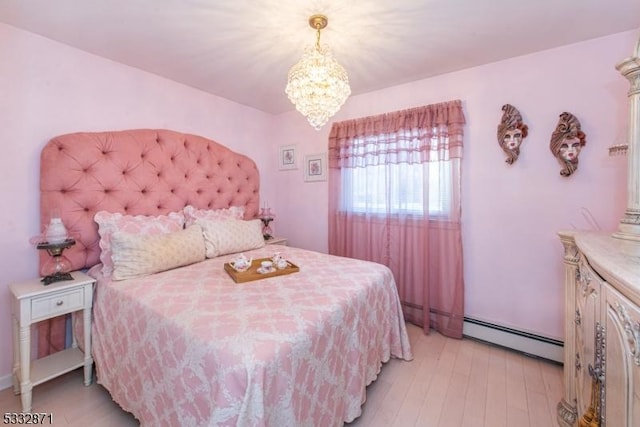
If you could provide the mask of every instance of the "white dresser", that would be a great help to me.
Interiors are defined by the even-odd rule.
[[[565,383],[565,396],[558,406],[558,421],[561,426],[579,425],[621,427],[640,427],[640,243],[611,237],[610,234],[578,232],[560,232],[560,236],[565,249],[565,285],[566,307],[564,379]]]
[[[560,426],[599,427],[640,427],[640,128],[640,40],[633,55],[615,66],[629,82],[629,128],[627,150],[627,207],[615,233],[576,232],[559,232],[560,238],[564,246],[565,288],[564,396],[558,405],[558,421]]]

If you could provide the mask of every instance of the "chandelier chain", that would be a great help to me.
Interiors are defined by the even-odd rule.
[[[320,24],[316,24],[317,31],[316,40],[316,50],[320,51],[320,41],[321,33]]]

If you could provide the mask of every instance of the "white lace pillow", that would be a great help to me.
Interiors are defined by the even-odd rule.
[[[183,230],[165,234],[149,235],[145,236],[123,232],[116,232],[111,236],[113,267],[112,279],[121,280],[144,276],[205,260],[205,245],[202,230],[199,225],[193,225]]]
[[[205,243],[207,259],[231,253],[235,253],[257,248],[263,247],[265,243],[263,238],[261,221],[258,219],[245,221],[243,220],[223,220],[225,221],[197,220],[196,223],[202,227]]]
[[[113,265],[111,253],[111,238],[113,233],[121,231],[133,234],[144,235],[152,235],[161,234],[178,231],[182,229],[184,225],[184,216],[182,212],[172,212],[167,215],[149,216],[140,215],[134,216],[104,211],[99,211],[94,215],[94,220],[98,225],[98,231],[100,238],[99,245],[101,249],[100,260],[103,266],[101,271],[105,277],[110,277],[113,270]]]
[[[191,205],[188,205],[183,208],[186,224],[190,225],[194,223],[198,220],[221,220],[236,219],[241,220],[244,218],[245,208],[244,206],[232,206],[228,208],[214,209],[199,209]]]

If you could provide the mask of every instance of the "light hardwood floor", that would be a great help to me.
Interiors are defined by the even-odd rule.
[[[459,340],[449,339],[435,333],[424,335],[419,327],[408,325],[414,358],[411,362],[392,360],[384,366],[377,380],[369,386],[362,416],[345,427],[468,427],[556,427],[555,408],[562,395],[562,368],[558,365],[468,339]],[[33,411],[53,413],[54,426],[137,426],[137,421],[113,402],[105,389],[98,385],[84,386],[82,373],[80,369],[33,388]],[[20,412],[20,401],[11,388],[0,391],[0,412]]]

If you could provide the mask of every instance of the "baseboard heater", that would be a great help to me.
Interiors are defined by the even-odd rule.
[[[483,321],[467,317],[464,317],[463,334],[466,337],[515,350],[525,354],[546,359],[558,363],[562,364],[564,360],[564,353],[563,342],[558,340]]]

